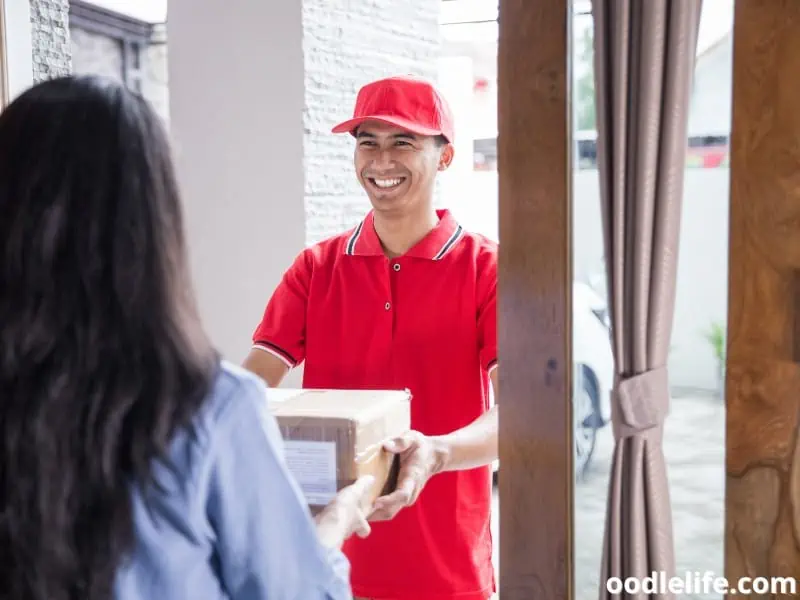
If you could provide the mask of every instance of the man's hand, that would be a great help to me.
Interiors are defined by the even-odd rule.
[[[396,491],[375,500],[369,520],[374,521],[391,520],[402,509],[415,503],[428,480],[434,475],[444,470],[449,453],[446,445],[438,438],[428,437],[417,431],[410,431],[405,434],[386,442],[383,447],[390,452],[399,455],[400,466]]]
[[[370,521],[391,520],[402,509],[415,503],[428,480],[433,476],[444,471],[461,471],[489,465],[498,458],[498,412],[496,405],[464,428],[442,436],[427,436],[417,431],[411,431],[384,444],[384,448],[400,457],[400,466],[396,491],[375,500],[373,510],[369,517]],[[493,369],[490,375],[495,394],[497,400],[497,369]]]

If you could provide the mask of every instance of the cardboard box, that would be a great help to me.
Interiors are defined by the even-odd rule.
[[[376,477],[371,500],[395,490],[399,465],[396,456],[380,447],[385,440],[405,433],[410,427],[410,395],[409,391],[325,390],[273,388],[269,390],[269,407],[276,419],[284,440],[287,465],[300,486],[314,515],[326,506],[339,490],[353,483],[362,475],[370,474]]]

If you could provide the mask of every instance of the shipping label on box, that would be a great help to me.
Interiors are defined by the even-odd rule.
[[[313,512],[317,512],[331,501],[339,490],[351,484],[362,475],[370,474],[376,477],[371,500],[392,491],[397,483],[398,459],[380,445],[386,440],[404,433],[410,429],[410,395],[409,391],[353,390],[324,390],[273,388],[268,393],[270,410],[276,419],[284,441],[287,465],[300,487]]]

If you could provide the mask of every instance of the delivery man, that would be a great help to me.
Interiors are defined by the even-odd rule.
[[[301,251],[268,301],[245,366],[276,388],[288,370],[305,361],[303,387],[311,388],[411,390],[411,432],[386,444],[388,449],[400,455],[401,469],[397,491],[376,500],[370,537],[350,539],[344,549],[352,565],[351,579],[355,596],[375,600],[486,600],[495,592],[490,525],[491,495],[491,463],[497,459],[497,411],[489,406],[489,385],[497,392],[496,292],[498,247],[493,241],[465,231],[448,211],[434,208],[434,184],[437,173],[447,169],[453,158],[454,125],[449,105],[431,83],[414,77],[392,77],[367,84],[358,94],[353,118],[335,127],[333,133],[349,133],[355,138],[354,171],[373,208],[355,228]]]

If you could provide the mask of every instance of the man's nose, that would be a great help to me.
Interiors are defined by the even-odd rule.
[[[394,167],[394,163],[393,158],[391,153],[389,149],[385,149],[379,151],[373,162],[373,167],[377,170],[389,170]]]

